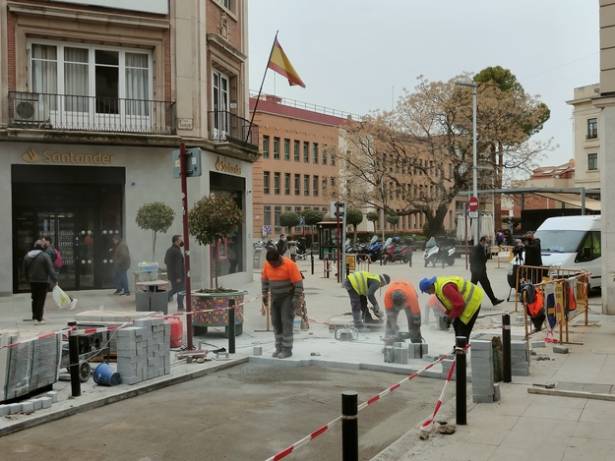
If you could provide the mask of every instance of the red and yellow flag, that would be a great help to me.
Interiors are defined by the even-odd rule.
[[[305,85],[291,63],[278,41],[276,36],[273,46],[270,59],[268,65],[268,67],[287,78],[290,86],[298,85],[305,88]]]

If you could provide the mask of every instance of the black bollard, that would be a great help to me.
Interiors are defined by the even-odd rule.
[[[314,275],[314,256],[312,251],[310,251],[311,267],[311,275]]]
[[[503,352],[503,382],[507,383],[511,382],[512,371],[511,354],[511,339],[510,314],[502,314],[502,330]]]
[[[467,409],[466,394],[467,390],[466,377],[466,353],[465,349],[467,342],[467,338],[459,336],[456,339],[455,359],[456,357],[456,421],[457,425],[467,425]]]
[[[228,333],[228,352],[234,355],[235,351],[235,300],[231,299],[229,302],[228,317],[228,327],[227,325]]]
[[[81,389],[80,385],[81,383],[79,373],[79,336],[69,333],[69,339],[68,337],[69,347],[69,370],[70,374],[71,384],[72,397],[79,397],[81,394]]]
[[[358,394],[353,391],[344,391],[342,395],[342,461],[358,461]]]

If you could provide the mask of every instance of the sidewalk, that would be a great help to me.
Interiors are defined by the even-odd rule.
[[[507,460],[541,461],[562,460],[611,460],[615,458],[615,443],[612,424],[615,420],[615,402],[589,399],[529,394],[526,390],[534,384],[556,383],[556,388],[580,389],[608,394],[615,382],[615,318],[596,314],[596,305],[589,322],[597,322],[600,326],[572,327],[571,341],[583,342],[583,345],[566,345],[570,351],[569,355],[553,354],[551,345],[544,349],[535,349],[538,355],[547,355],[551,361],[532,361],[531,376],[524,378],[513,377],[513,384],[501,384],[501,402],[493,404],[468,404],[468,426],[458,426],[455,435],[434,435],[427,441],[419,441],[417,429],[412,430],[373,460],[394,460],[407,461],[431,460],[454,461]],[[451,388],[443,415],[448,417],[450,422],[454,422],[454,388]],[[582,323],[580,318],[574,323]],[[470,384],[467,392],[471,394]]]

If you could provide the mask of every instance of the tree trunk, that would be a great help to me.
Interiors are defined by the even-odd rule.
[[[152,255],[152,262],[156,261],[155,260],[155,256],[156,242],[157,232],[155,231],[153,231],[153,238]]]
[[[440,205],[436,211],[435,214],[430,211],[432,210],[425,211],[426,225],[426,232],[428,236],[433,236],[445,233],[444,225],[444,221],[448,209],[448,205]]]
[[[357,239],[357,225],[353,225],[354,231],[353,241],[353,245],[356,245]]]
[[[498,146],[497,172],[496,170],[494,185],[496,189],[502,189],[503,175],[504,165],[503,158],[504,156],[503,147],[501,143]],[[501,194],[494,194],[494,229],[496,233],[502,226],[502,207]]]

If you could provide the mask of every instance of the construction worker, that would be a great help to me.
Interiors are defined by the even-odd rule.
[[[281,256],[278,248],[274,247],[268,249],[261,276],[262,286],[262,302],[266,308],[268,304],[268,296],[271,292],[271,315],[275,338],[275,351],[272,356],[282,359],[292,356],[293,338],[293,323],[296,307],[299,303],[303,294],[303,277],[296,263],[288,258]]]
[[[482,288],[458,276],[447,276],[435,277],[429,278],[423,278],[418,285],[422,293],[435,294],[447,311],[448,318],[452,320],[453,325],[456,336],[463,336],[469,341],[470,334],[479,312],[485,294]]]
[[[399,330],[397,319],[399,312],[403,310],[407,318],[409,337],[412,343],[422,343],[422,337],[420,329],[421,323],[421,316],[417,293],[415,289],[410,283],[403,281],[393,281],[387,288],[384,295],[384,304],[387,315],[385,334],[385,338],[390,339],[402,339]]]
[[[342,286],[347,289],[350,299],[354,325],[358,329],[364,329],[364,321],[372,319],[368,309],[367,299],[371,302],[375,316],[380,319],[384,316],[375,297],[376,291],[390,282],[390,277],[386,274],[379,275],[364,271],[357,271],[348,275]]]

